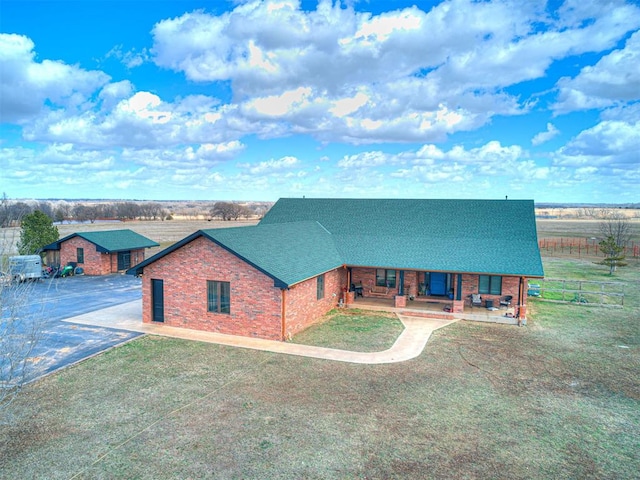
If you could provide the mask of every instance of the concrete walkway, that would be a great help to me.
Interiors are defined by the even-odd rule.
[[[397,314],[405,328],[391,348],[381,352],[356,352],[268,340],[200,331],[154,324],[143,324],[141,318],[141,300],[134,301],[66,319],[66,321],[79,324],[113,328],[150,334],[264,351],[360,364],[379,364],[401,362],[417,357],[423,350],[431,334],[435,330],[455,322],[458,320],[431,319]]]

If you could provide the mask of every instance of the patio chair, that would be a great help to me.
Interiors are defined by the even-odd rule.
[[[500,307],[504,307],[508,308],[512,305],[511,304],[513,297],[514,296],[508,295],[506,296],[501,297],[499,303]]]
[[[471,294],[470,299],[471,297],[471,305],[472,307],[476,306],[481,307],[482,305],[482,299],[480,294]]]

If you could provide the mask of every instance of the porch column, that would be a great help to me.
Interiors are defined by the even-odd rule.
[[[464,302],[462,299],[462,274],[458,273],[456,279],[456,287],[455,292],[454,299],[452,303],[452,313],[463,313],[464,309]]]
[[[398,295],[403,295],[405,294],[404,289],[404,270],[400,270],[399,273],[399,278]]]
[[[354,303],[355,296],[355,292],[351,291],[352,275],[351,267],[347,267],[347,278],[346,287],[344,287],[344,301],[345,305],[348,305]]]
[[[518,326],[526,325],[526,311],[525,294],[527,291],[527,286],[528,282],[525,276],[521,277],[520,278],[519,292],[518,299],[518,306],[516,315],[518,322]]]

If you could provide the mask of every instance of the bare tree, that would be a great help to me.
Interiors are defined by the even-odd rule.
[[[140,213],[141,217],[147,220],[156,220],[164,218],[164,212],[160,204],[153,202],[147,202],[149,203],[144,203],[140,205]]]
[[[30,214],[33,208],[24,202],[19,202],[11,201],[4,192],[1,199],[0,197],[0,228],[4,228],[19,225],[21,218],[25,215]]]
[[[88,220],[88,207],[83,204],[79,203],[75,205],[74,206],[72,210],[74,219],[78,222],[83,223]]]
[[[117,218],[123,221],[128,220],[134,220],[140,216],[140,209],[137,203],[131,202],[116,203],[116,214]]]
[[[92,225],[102,214],[102,207],[99,205],[92,205],[76,204],[73,208],[73,214],[75,219],[79,222],[84,222],[89,221]]]
[[[0,199],[0,228],[4,228],[9,226],[10,222],[10,202],[8,198],[6,193],[3,193]]]
[[[43,334],[44,326],[44,313],[43,308],[33,309],[33,291],[36,284],[32,281],[24,282],[16,282],[8,272],[10,255],[15,254],[16,239],[11,237],[16,235],[16,229],[3,229],[0,234],[0,270],[5,274],[0,276],[0,424],[9,420],[10,411],[9,407],[24,385],[40,374],[38,363],[32,356],[34,350]]]
[[[210,213],[212,217],[219,217],[226,221],[234,220],[238,220],[242,216],[251,216],[250,210],[245,206],[237,203],[229,202],[216,202],[211,209]]]
[[[70,219],[71,211],[71,206],[65,201],[60,201],[54,209],[54,222],[64,223],[64,221]]]
[[[632,235],[632,226],[628,219],[622,214],[613,210],[609,210],[603,213],[604,216],[599,225],[599,230],[602,237],[606,239],[612,237],[618,247],[625,247],[630,242]]]

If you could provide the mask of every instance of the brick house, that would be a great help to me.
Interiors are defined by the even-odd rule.
[[[145,249],[159,246],[159,244],[129,229],[105,231],[83,232],[74,233],[48,245],[43,248],[46,253],[47,266],[63,266],[71,264],[82,269],[86,275],[105,275],[124,271],[141,263],[145,258]]]
[[[463,312],[472,295],[480,294],[485,302],[497,302],[509,295],[518,319],[526,316],[527,278],[542,278],[543,271],[537,240],[533,201],[502,200],[390,200],[347,199],[280,199],[257,226],[200,230],[127,271],[143,278],[143,323],[163,322],[167,325],[262,338],[284,340],[312,324],[341,301],[352,302],[355,294],[385,298],[398,307],[405,307],[407,297],[416,301],[443,298],[450,300],[453,313]]]

